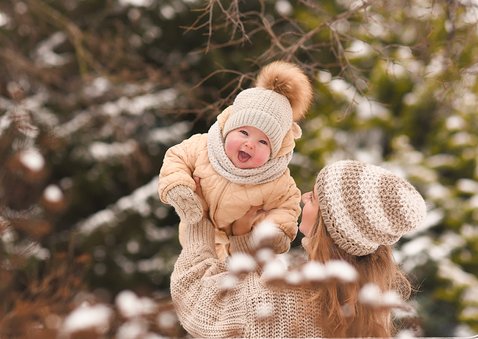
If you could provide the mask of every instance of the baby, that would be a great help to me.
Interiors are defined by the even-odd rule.
[[[286,252],[297,233],[297,219],[300,213],[300,204],[301,194],[290,174],[288,166],[295,146],[295,139],[301,136],[301,130],[297,123],[303,118],[311,103],[312,97],[312,87],[307,77],[298,66],[287,62],[277,61],[263,67],[256,80],[256,87],[241,91],[236,97],[233,103],[222,112],[206,134],[197,134],[170,148],[166,153],[159,176],[158,192],[162,202],[173,206],[182,223],[192,224],[197,222],[203,217],[203,209],[196,193],[194,177],[199,177],[203,196],[208,208],[208,217],[216,229],[216,248],[219,258],[229,255],[228,238],[231,234],[231,225],[240,218],[253,206],[261,206],[263,211],[262,220],[267,219],[278,226],[277,236],[274,240],[273,248],[277,254]],[[181,226],[179,237],[181,243]]]

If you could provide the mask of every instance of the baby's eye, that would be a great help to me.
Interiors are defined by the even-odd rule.
[[[248,136],[248,132],[245,130],[239,130],[239,132],[246,136]]]
[[[267,146],[268,144],[269,143],[265,140],[260,140],[259,142]]]

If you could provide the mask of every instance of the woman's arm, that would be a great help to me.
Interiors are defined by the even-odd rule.
[[[244,336],[246,320],[246,302],[247,288],[243,286],[244,280],[240,281],[234,290],[228,292],[222,288],[224,281],[229,275],[224,263],[217,258],[214,243],[214,229],[209,220],[203,218],[199,223],[185,226],[185,239],[182,250],[175,265],[171,278],[170,286],[172,299],[182,325],[192,336],[207,337],[236,337]]]

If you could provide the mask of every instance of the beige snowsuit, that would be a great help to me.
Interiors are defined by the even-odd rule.
[[[217,173],[211,165],[208,157],[207,134],[197,134],[170,148],[166,153],[159,176],[158,193],[162,202],[167,203],[167,193],[173,188],[179,185],[185,185],[195,191],[196,187],[193,176],[199,177],[204,198],[209,208],[208,215],[209,219],[216,229],[216,236],[217,252],[220,257],[228,254],[228,249],[230,230],[230,225],[245,214],[253,206],[261,206],[265,212],[264,219],[275,223],[283,232],[283,238],[277,240],[275,250],[278,254],[285,252],[290,248],[290,242],[297,236],[297,221],[301,211],[300,206],[301,194],[287,168],[283,174],[275,180],[262,184],[235,184]],[[279,155],[290,152],[295,146],[292,130],[284,139]],[[219,126],[223,125],[228,113],[226,109],[218,118]],[[185,225],[180,225],[179,240],[183,244],[182,230]]]

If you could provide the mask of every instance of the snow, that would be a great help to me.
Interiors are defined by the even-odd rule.
[[[158,314],[157,319],[158,326],[163,329],[165,329],[174,328],[178,322],[178,320],[175,313],[171,311],[163,311]]]
[[[438,275],[443,278],[452,281],[453,285],[462,287],[465,286],[478,286],[478,279],[474,275],[467,272],[463,271],[461,267],[454,263],[448,258],[444,258],[439,264]]]
[[[236,274],[251,272],[255,269],[257,265],[255,259],[250,255],[242,252],[238,252],[231,255],[227,263],[228,269],[231,273]]]
[[[353,102],[356,97],[357,94],[355,90],[352,85],[351,85],[342,79],[334,79],[330,81],[328,85],[329,85],[330,89],[338,95],[342,96],[348,99],[348,101]]]
[[[324,265],[318,262],[314,261],[308,261],[302,268],[302,273],[304,277],[307,281],[314,282],[322,281],[326,279],[327,275],[326,270]]]
[[[364,0],[351,0],[353,1],[347,0],[338,0],[337,2],[342,6],[349,9],[350,10],[356,10],[366,4],[366,1]]]
[[[367,283],[360,289],[359,296],[359,301],[360,303],[372,306],[389,307],[391,308],[398,307],[405,305],[402,299],[399,294],[395,291],[391,290],[382,292],[376,284],[372,283]]]
[[[133,153],[138,147],[136,141],[130,139],[125,142],[119,143],[118,142],[114,143],[94,142],[90,145],[89,150],[91,155],[98,161],[103,161],[112,158],[121,157],[125,157]]]
[[[373,50],[369,44],[363,41],[359,40],[354,40],[348,48],[347,48],[345,52],[348,57],[367,57],[371,55],[373,51]]]
[[[262,278],[266,281],[279,280],[283,280],[288,272],[287,273],[287,268],[283,261],[279,259],[275,259],[270,262],[266,263],[263,269]]]
[[[148,241],[166,241],[171,239],[175,236],[177,235],[177,230],[175,229],[177,228],[164,226],[165,227],[159,227],[154,224],[150,223],[147,223],[144,228],[145,234]],[[165,209],[163,206],[161,209]]]
[[[403,302],[401,298],[397,292],[392,290],[388,291],[386,291],[382,294],[381,301],[381,305],[385,306],[392,307],[400,306]]]
[[[270,241],[277,237],[278,232],[278,228],[277,225],[272,222],[268,220],[264,220],[255,226],[253,230],[252,235],[253,238],[255,243],[260,247],[261,245]]]
[[[474,306],[467,306],[469,307],[465,307],[461,314],[465,319],[477,319],[478,317],[478,307]]]
[[[106,306],[101,304],[91,306],[86,304],[84,304],[74,310],[65,318],[62,329],[64,331],[67,333],[72,333],[83,330],[90,329],[95,329],[102,333],[106,332],[109,327],[110,319],[112,315],[112,310]]]
[[[389,118],[390,114],[389,110],[384,106],[380,103],[369,98],[361,96],[355,88],[354,86],[342,79],[337,78],[330,81],[328,85],[331,91],[335,93],[335,94],[344,98],[352,104],[356,105],[358,114],[360,118],[366,120],[374,117],[378,117],[382,119],[386,119]]]
[[[116,117],[123,114],[125,115],[140,116],[149,110],[157,110],[171,106],[176,99],[178,92],[174,89],[167,89],[142,95],[137,94],[138,91],[143,92],[149,90],[147,85],[138,89],[137,86],[122,85],[121,91],[126,92],[132,92],[123,94],[131,97],[120,97],[117,101],[112,101],[96,106],[90,106],[87,111],[74,112],[74,118],[59,126],[55,126],[54,130],[54,134],[60,137],[68,137],[84,128],[95,118],[99,116]],[[111,84],[102,78],[96,78],[90,86],[87,92],[90,96],[93,90],[105,91],[110,89]],[[171,125],[163,130],[173,129]],[[184,122],[185,125],[193,125],[189,122]],[[179,122],[177,126],[182,125]]]
[[[268,303],[262,303],[256,306],[256,318],[260,320],[262,319],[266,319],[272,316],[274,312],[274,308],[272,304]]]
[[[401,247],[401,253],[402,253],[407,256],[412,257],[413,257],[421,253],[426,253],[428,248],[430,248],[433,244],[432,239],[428,236],[421,236],[413,239],[405,244]]]
[[[428,199],[437,200],[445,199],[450,196],[450,189],[440,184],[436,183],[437,184],[432,184],[427,187],[426,190],[426,196]]]
[[[43,195],[46,200],[50,202],[59,202],[63,200],[63,194],[59,187],[55,185],[50,185],[45,188]]]
[[[16,233],[15,233],[10,225],[9,221],[1,216],[0,217],[0,225],[2,226],[0,234],[0,239],[3,243],[3,245],[9,244],[6,246],[10,246],[16,239]]]
[[[477,225],[463,224],[461,228],[461,233],[464,238],[478,238],[478,228],[475,226]]]
[[[10,18],[5,14],[6,13],[0,12],[0,27],[5,26],[10,22]]]
[[[418,225],[417,228],[404,235],[404,238],[411,238],[415,237],[418,233],[421,233],[437,225],[442,221],[444,217],[444,213],[442,209],[435,209],[427,211],[427,213],[425,219],[422,223],[423,224]]]
[[[96,77],[89,85],[84,88],[84,91],[87,96],[95,98],[100,96],[104,94],[109,90],[111,89],[111,84],[109,80],[107,78],[103,77]]]
[[[275,4],[275,8],[278,13],[284,16],[290,16],[293,12],[293,8],[289,1],[285,0],[277,0]]]
[[[147,110],[163,108],[171,105],[177,97],[177,91],[174,89],[166,89],[153,93],[145,94],[130,98],[124,97],[119,98],[117,101],[106,103],[100,107],[100,111],[105,114],[112,117],[118,116],[123,112],[130,115],[138,116],[144,114]]]
[[[431,168],[448,167],[452,167],[457,165],[457,158],[455,155],[449,154],[440,153],[426,158],[426,165]]]
[[[474,304],[478,305],[478,278],[473,279],[472,277],[468,277],[470,278],[470,286],[464,293],[462,297],[466,302],[470,304]]]
[[[340,260],[330,260],[325,265],[325,272],[326,276],[333,278],[339,279],[340,281],[347,282],[353,282],[358,278],[358,274],[354,267],[348,263],[344,261]]]
[[[272,260],[274,260],[273,259],[275,255],[274,251],[270,248],[260,248],[255,254],[256,261],[262,264],[266,263]]]
[[[181,140],[183,140],[188,132],[191,130],[192,126],[191,122],[182,121],[167,127],[156,128],[150,131],[148,137],[149,141],[167,145],[170,144],[174,144]]]
[[[451,231],[445,231],[443,235],[441,235],[439,244],[430,248],[429,249],[429,253],[432,259],[438,262],[450,256],[455,249],[463,247],[466,244],[463,238],[457,234]]]
[[[116,217],[115,212],[107,209],[108,210],[102,210],[94,214],[77,226],[79,227],[80,233],[88,234],[94,231],[104,225],[110,224]]]
[[[239,280],[236,275],[230,274],[226,274],[221,277],[219,281],[219,288],[224,291],[227,291],[232,290],[236,287]]]
[[[150,182],[145,185],[140,187],[127,196],[122,197],[113,205],[92,215],[75,226],[82,233],[86,235],[102,227],[113,227],[118,223],[114,221],[120,220],[123,212],[130,211],[135,211],[143,215],[146,212],[151,212],[148,201],[150,198],[157,199],[157,177],[155,176]]]
[[[64,32],[55,32],[47,39],[41,42],[38,47],[35,53],[35,62],[39,65],[45,67],[51,67],[60,66],[66,64],[70,60],[71,56],[67,54],[62,55],[55,52],[54,49],[66,41],[67,37]]]
[[[167,263],[164,257],[162,257],[158,255],[151,258],[144,259],[137,262],[137,270],[140,272],[146,273],[155,272],[163,270],[167,268]]]
[[[378,38],[383,39],[387,38],[388,32],[385,25],[385,20],[381,14],[375,13],[370,12],[368,15],[369,15],[369,19],[366,24],[366,28],[369,33],[374,37]]]
[[[27,257],[34,257],[40,260],[46,260],[50,258],[50,251],[47,249],[43,247],[38,243],[37,242],[29,241],[31,242],[21,243],[15,246],[11,249],[11,253],[21,254]]]
[[[407,73],[407,69],[402,65],[395,62],[389,62],[387,63],[387,67],[386,69],[388,74],[392,76],[397,78],[405,76]]]
[[[0,136],[2,135],[3,131],[10,127],[12,121],[10,115],[7,114],[0,117]]]
[[[65,137],[69,137],[76,132],[80,130],[88,124],[92,119],[88,111],[82,111],[76,113],[72,119],[61,125],[57,126],[54,130],[54,134],[61,138]],[[94,110],[94,108],[91,109]]]
[[[127,248],[128,253],[133,254],[135,254],[139,252],[140,248],[140,244],[137,240],[133,239],[132,239],[128,241],[126,245],[126,250]]]
[[[318,78],[321,83],[329,83],[332,79],[332,74],[330,72],[321,70],[318,73]]]
[[[396,335],[395,337],[398,339],[407,339],[416,338],[416,337],[415,333],[409,330],[400,330]]]
[[[475,143],[471,134],[462,131],[454,134],[451,136],[450,141],[451,145],[456,146],[461,146],[466,147],[470,145],[474,145]]]
[[[304,276],[306,280],[311,281],[321,281],[327,279],[337,279],[343,282],[352,282],[356,280],[358,276],[358,274],[354,267],[344,261],[340,260],[331,260],[323,264],[312,261],[304,265],[302,271]]]
[[[371,100],[359,97],[355,98],[358,101],[357,112],[359,116],[363,119],[368,119],[374,117],[378,117],[383,119],[387,119],[390,115],[389,110],[384,107],[383,105],[378,102]]]
[[[460,130],[464,128],[466,124],[463,118],[457,115],[452,115],[446,119],[446,125],[447,129],[451,131],[454,130]]]
[[[401,60],[409,60],[413,59],[413,53],[410,47],[408,46],[399,46],[396,51],[397,58],[398,58]]]
[[[301,273],[301,272],[294,270],[290,271],[287,272],[285,279],[286,283],[290,284],[288,285],[296,286],[300,285],[303,281],[303,277]]]
[[[142,338],[146,335],[148,328],[147,322],[143,319],[136,318],[125,322],[119,327],[116,334],[116,338],[119,339]]]
[[[476,330],[474,330],[471,328],[466,324],[458,324],[454,330],[454,337],[458,338],[459,337],[468,337],[468,339],[476,339],[477,337]]]
[[[361,289],[359,293],[359,301],[364,304],[373,305],[378,305],[379,301],[381,297],[381,291],[379,287],[375,284],[371,283],[366,283]]]
[[[464,193],[474,194],[478,194],[478,182],[474,180],[464,178],[466,179],[459,179],[456,184],[458,190]]]
[[[45,165],[45,161],[43,157],[39,151],[35,149],[31,148],[24,150],[19,155],[21,163],[27,168],[34,172],[38,172],[42,170],[43,169]]]
[[[119,0],[119,4],[123,6],[127,6],[144,7],[148,7],[152,5],[153,4],[153,0]]]
[[[115,301],[118,309],[123,316],[127,318],[131,318],[138,317],[150,314],[155,311],[157,306],[155,302],[149,298],[145,297],[139,297],[133,292],[128,290],[124,290],[118,294]]]
[[[476,25],[478,22],[478,1],[474,0],[462,0],[458,1],[463,5],[467,7],[463,14],[463,22],[466,24],[472,25]]]
[[[176,11],[173,6],[165,5],[163,6],[161,6],[160,11],[161,14],[164,18],[168,20],[172,20],[176,15]]]

